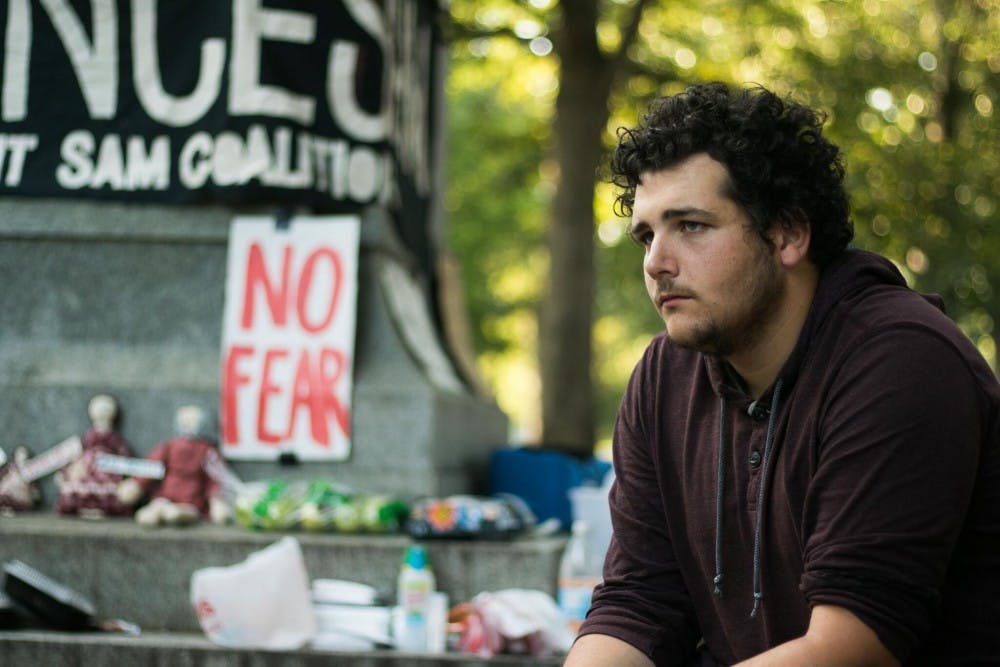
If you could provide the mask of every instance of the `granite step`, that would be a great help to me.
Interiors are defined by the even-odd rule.
[[[129,519],[86,520],[39,512],[0,518],[0,563],[18,559],[91,599],[101,618],[122,619],[141,627],[139,637],[102,633],[64,633],[23,630],[0,633],[2,664],[87,665],[93,664],[222,665],[320,664],[367,665],[509,664],[462,661],[457,655],[402,658],[396,650],[344,655],[315,650],[289,653],[296,659],[288,661],[274,655],[218,648],[205,639],[189,600],[190,575],[199,568],[232,565],[289,534],[300,543],[309,578],[345,579],[368,584],[389,595],[393,592],[402,556],[411,539],[402,535],[346,535],[305,533],[255,532],[236,526],[195,525],[183,528],[144,528]],[[541,590],[555,597],[559,560],[567,540],[564,536],[522,537],[506,541],[429,540],[425,542],[441,590],[447,593],[452,604],[470,599],[480,592],[517,588]],[[560,664],[536,660],[511,664]],[[74,655],[90,656],[74,662]],[[7,656],[19,658],[8,663]]]
[[[200,635],[184,633],[144,633],[137,637],[94,633],[66,633],[42,631],[0,631],[0,663],[7,665],[41,665],[54,667],[155,665],[159,667],[218,667],[236,665],[243,667],[474,667],[556,667],[563,662],[560,656],[497,656],[486,658],[456,654],[417,654],[386,650],[363,652],[334,652],[311,649],[292,651],[264,651],[226,648],[215,645]]]

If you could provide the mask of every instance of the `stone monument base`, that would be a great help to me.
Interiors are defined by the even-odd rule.
[[[27,445],[36,455],[88,427],[86,404],[95,393],[109,393],[117,398],[122,413],[121,431],[139,457],[174,434],[173,414],[179,406],[192,402],[217,412],[219,403],[221,340],[229,228],[235,216],[265,214],[269,211],[211,207],[158,206],[8,198],[0,201],[0,305],[5,320],[0,336],[0,419],[4,426],[3,447],[9,454],[16,445]],[[352,445],[348,460],[285,466],[273,461],[232,463],[243,481],[280,477],[292,479],[324,477],[362,492],[396,493],[407,496],[476,492],[484,489],[490,453],[507,442],[507,420],[495,403],[460,384],[442,384],[426,366],[429,337],[411,336],[415,313],[430,310],[430,284],[413,271],[413,257],[400,245],[386,211],[372,208],[362,218],[352,412]],[[426,299],[412,298],[393,304],[395,285],[384,276],[411,276]],[[43,479],[44,505],[53,505],[56,491],[50,477]]]

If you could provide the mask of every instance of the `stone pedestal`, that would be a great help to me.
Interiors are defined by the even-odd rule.
[[[219,397],[222,314],[229,224],[236,215],[269,213],[225,207],[179,207],[9,198],[0,201],[0,314],[0,422],[6,426],[1,444],[7,451],[22,443],[37,453],[88,427],[84,406],[93,394],[107,391],[119,400],[123,417],[120,429],[140,457],[173,433],[173,413],[179,405],[194,402],[216,409]],[[349,461],[282,466],[273,462],[238,462],[232,466],[244,481],[278,476],[288,479],[326,477],[360,490],[404,495],[436,495],[481,490],[490,451],[506,441],[506,419],[496,406],[465,391],[448,391],[433,385],[402,341],[374,276],[381,261],[408,261],[382,212],[376,209],[366,213],[363,221],[353,405],[353,446]],[[46,504],[51,505],[56,491],[50,478],[42,484]]]

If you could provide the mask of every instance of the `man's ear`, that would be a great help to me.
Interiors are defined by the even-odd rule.
[[[808,255],[811,239],[811,228],[804,212],[799,209],[782,216],[773,229],[773,241],[779,257],[783,265],[789,268],[793,268],[803,261],[808,260]]]

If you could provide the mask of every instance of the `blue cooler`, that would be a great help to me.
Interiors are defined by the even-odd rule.
[[[593,458],[582,460],[560,451],[545,448],[525,447],[506,447],[493,451],[490,468],[490,494],[509,493],[520,497],[527,503],[539,522],[552,518],[559,519],[562,530],[569,530],[573,520],[573,507],[568,493],[569,489],[580,486],[600,486],[604,477],[611,469],[610,463]]]

